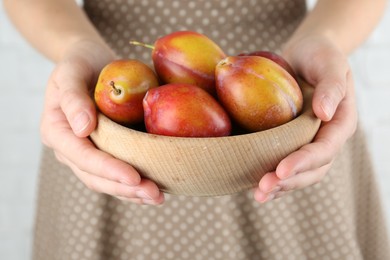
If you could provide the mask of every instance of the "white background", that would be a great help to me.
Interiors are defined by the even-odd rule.
[[[9,259],[16,260],[29,259],[31,247],[31,236],[33,227],[34,207],[40,151],[39,124],[42,108],[45,83],[52,68],[52,64],[33,50],[14,29],[7,19],[2,6],[0,8],[0,154],[0,259]],[[384,203],[388,216],[390,216],[390,113],[389,105],[390,101],[390,36],[388,29],[390,25],[390,12],[388,8],[385,17],[366,43],[351,56],[351,61],[358,90],[358,101],[361,121],[366,131],[370,148],[377,172]]]

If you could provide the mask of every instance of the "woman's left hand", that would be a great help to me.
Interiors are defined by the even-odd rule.
[[[255,199],[259,202],[266,202],[291,192],[320,182],[328,172],[339,151],[355,131],[357,123],[357,115],[355,102],[354,85],[347,57],[342,52],[332,41],[323,36],[312,36],[296,42],[286,49],[284,56],[290,63],[296,72],[315,88],[313,96],[313,109],[315,114],[322,122],[321,126],[312,143],[305,145],[282,160],[278,165],[275,171],[267,173],[263,176],[254,192]]]

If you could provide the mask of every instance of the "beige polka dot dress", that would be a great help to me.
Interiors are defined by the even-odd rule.
[[[348,142],[334,163],[333,168],[322,182],[265,204],[254,202],[252,191],[221,197],[191,197],[166,195],[166,203],[160,206],[137,205],[123,202],[109,196],[89,191],[68,169],[57,162],[50,150],[45,148],[42,161],[34,246],[34,260],[47,260],[116,259],[120,260],[139,259],[267,259],[286,259],[385,260],[390,258],[385,222],[378,194],[378,190],[361,130]],[[84,8],[92,21],[118,54],[123,57],[140,59],[150,64],[150,50],[128,45],[128,41],[134,39],[152,44],[159,36],[178,30],[193,30],[207,35],[216,42],[230,55],[246,51],[265,50],[278,50],[305,15],[305,0],[224,0],[220,1],[148,0],[86,0]]]

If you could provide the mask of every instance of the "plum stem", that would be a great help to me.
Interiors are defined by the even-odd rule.
[[[141,42],[135,41],[130,41],[129,43],[133,45],[140,46],[142,46],[150,49],[154,49],[154,46],[150,44],[146,44]]]
[[[120,95],[121,94],[121,90],[115,87],[115,85],[114,81],[111,81],[110,84],[112,86],[114,94],[116,95]]]

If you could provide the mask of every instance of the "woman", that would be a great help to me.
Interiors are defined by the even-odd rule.
[[[5,5],[12,20],[33,46],[55,62],[56,66],[48,82],[42,124],[42,139],[46,147],[43,155],[34,247],[34,259],[295,259],[390,259],[386,230],[374,177],[362,133],[357,124],[353,81],[347,57],[370,33],[382,14],[385,0],[319,0],[311,13],[306,13],[305,0],[259,1],[189,1],[85,0],[84,11],[71,0],[5,0]],[[231,56],[241,52],[267,49],[281,52],[298,74],[315,87],[313,106],[315,114],[323,123],[314,141],[283,159],[274,172],[267,173],[260,181],[255,191],[213,198],[171,196],[162,193],[152,181],[142,178],[131,166],[96,149],[87,137],[96,127],[96,112],[90,93],[102,67],[117,57],[130,57],[150,62],[150,51],[129,46],[128,41],[132,39],[150,42],[167,33],[185,29],[204,33],[216,42]]]

